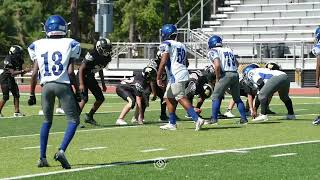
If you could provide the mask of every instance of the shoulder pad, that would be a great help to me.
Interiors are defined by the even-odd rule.
[[[87,53],[85,56],[85,60],[88,61],[93,61],[94,59],[92,55],[88,52]]]

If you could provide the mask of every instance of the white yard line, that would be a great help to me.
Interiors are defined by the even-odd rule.
[[[234,153],[249,153],[249,151],[237,150],[229,150],[231,151],[223,150],[206,150],[207,152],[211,152],[222,153],[220,152],[225,153],[229,153],[227,152]]]
[[[97,131],[109,130],[116,129],[134,128],[140,127],[142,126],[123,126],[119,127],[115,127],[103,128],[92,129],[82,130],[78,130],[76,133],[86,132]],[[12,136],[8,136],[0,137],[0,141],[2,139],[19,138],[24,137],[22,138],[27,137],[31,137],[38,136],[41,134],[32,134],[28,135],[22,135]],[[62,134],[65,132],[54,132],[50,133],[50,135],[58,134]]]
[[[102,149],[106,149],[108,147],[92,147],[88,148],[84,148],[79,150],[85,151],[98,150]]]
[[[162,151],[167,150],[164,148],[158,148],[154,149],[150,149],[142,150],[139,152],[144,152],[145,153],[149,152]]]
[[[270,157],[279,157],[290,156],[297,155],[297,153],[284,153],[286,154],[282,154],[270,155]]]
[[[41,147],[39,146],[33,146],[31,147],[27,147],[19,148],[23,150],[34,149],[39,149]],[[47,145],[47,147],[51,146],[53,145]]]
[[[189,157],[193,157],[209,155],[217,154],[228,153],[232,151],[244,151],[261,149],[278,147],[295,145],[306,144],[316,143],[320,143],[320,140],[314,140],[312,141],[306,141],[287,143],[279,144],[265,145],[252,147],[242,148],[236,149],[222,150],[211,152],[198,153],[182,155],[155,158],[151,159],[142,160],[131,162],[118,163],[105,165],[92,166],[92,167],[77,168],[68,170],[63,170],[44,173],[32,174],[20,176],[11,177],[0,179],[2,180],[17,179],[28,178],[58,174],[65,173],[76,172],[94,169],[104,168],[108,167],[112,167],[122,165],[126,165],[138,163],[149,162],[153,162],[160,159],[168,160],[169,159],[176,159]]]

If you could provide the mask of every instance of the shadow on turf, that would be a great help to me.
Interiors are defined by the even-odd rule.
[[[119,162],[103,163],[94,163],[96,164],[92,163],[93,164],[88,163],[78,164],[74,164],[73,167],[76,166],[103,166],[114,165],[118,166],[123,165],[129,165],[146,164],[154,164],[156,160],[145,160],[143,161],[131,161]],[[168,161],[169,160],[165,160],[166,164]]]

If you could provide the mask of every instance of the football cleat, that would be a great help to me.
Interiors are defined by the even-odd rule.
[[[85,115],[85,123],[88,123],[93,125],[97,125],[97,122],[92,118],[94,117],[89,116],[89,115],[87,112]]]
[[[266,114],[277,114],[269,109],[267,109]]]
[[[49,167],[49,165],[46,158],[40,158],[37,165],[39,168],[45,167]]]
[[[65,169],[71,169],[71,167],[68,161],[63,152],[59,151],[54,155],[54,158],[55,160],[60,162],[62,167]]]
[[[162,126],[160,126],[160,129],[165,130],[176,130],[177,129],[177,125],[176,124],[172,124],[168,123]]]
[[[239,123],[242,125],[246,125],[248,122],[248,120],[246,119],[240,119]]]
[[[254,122],[267,121],[268,121],[268,117],[269,116],[265,115],[260,114],[260,115],[252,120]]]
[[[169,119],[167,115],[165,114],[163,115],[161,115],[159,121],[167,121]]]
[[[229,118],[234,118],[235,116],[236,115],[232,114],[232,112],[228,110],[228,111],[224,113],[224,117],[225,116]]]
[[[199,131],[204,124],[205,121],[203,121],[205,120],[199,117],[196,123],[195,131]]]
[[[44,115],[44,114],[43,110],[39,110],[38,115]]]
[[[16,112],[12,115],[15,117],[24,117],[26,115],[20,112]]]
[[[292,120],[296,119],[295,115],[294,114],[292,115],[289,114],[285,116],[285,119],[288,120]]]
[[[56,114],[65,114],[64,110],[61,108],[56,108],[56,112],[55,110]]]
[[[315,125],[320,125],[320,116],[318,116],[313,122],[312,124]]]
[[[116,124],[117,125],[121,125],[119,126],[123,125],[127,125],[127,121],[126,123],[123,119],[117,119]]]
[[[204,124],[207,125],[218,125],[218,120],[216,119],[212,119],[208,121],[206,120]]]

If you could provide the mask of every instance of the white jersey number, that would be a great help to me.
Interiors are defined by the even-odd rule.
[[[224,52],[225,60],[226,58],[227,64],[230,68],[232,66],[230,65],[235,66],[236,66],[235,62],[235,58],[233,54],[229,52]]]

